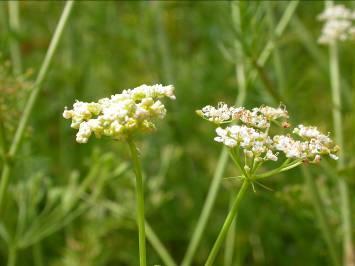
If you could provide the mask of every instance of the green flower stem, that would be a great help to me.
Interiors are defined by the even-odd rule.
[[[214,265],[214,262],[217,255],[221,246],[230,227],[234,219],[238,212],[240,204],[241,201],[250,184],[248,180],[244,179],[242,186],[239,191],[226,218],[221,230],[217,238],[211,251],[205,264],[206,266],[210,266]]]
[[[313,177],[310,174],[307,168],[303,166],[302,169],[305,178],[306,184],[310,194],[312,200],[322,233],[329,251],[330,257],[334,266],[340,266],[340,261],[337,254],[335,243],[336,243],[328,221],[325,209],[324,203],[323,203]]]
[[[138,155],[136,146],[132,140],[128,140],[128,144],[130,149],[134,170],[136,177],[136,202],[137,222],[139,234],[139,248],[140,266],[146,266],[146,257],[145,234],[145,229],[144,206],[144,197],[143,180],[140,160]]]
[[[238,94],[236,101],[236,106],[242,106],[246,100],[247,94],[247,84],[245,66],[245,57],[242,49],[239,44],[238,40],[235,40],[234,47],[236,55],[237,55],[236,59],[235,70],[236,75],[237,85],[239,89]],[[235,249],[235,241],[236,223],[236,219],[234,219],[229,230],[228,230],[225,243],[224,256],[224,266],[231,266],[233,263],[233,256]],[[236,29],[241,32],[242,28],[240,14],[240,1],[236,1],[231,4],[231,16]],[[229,194],[230,200],[230,209],[232,206],[234,196],[231,190]],[[237,149],[239,153],[239,146]],[[242,169],[240,173],[243,173]]]
[[[70,14],[74,3],[74,1],[70,0],[66,2],[66,3],[48,49],[47,52],[36,79],[30,95],[27,101],[13,140],[10,146],[8,156],[12,159],[16,154],[23,136],[25,128],[28,123],[29,118],[32,111],[35,103],[37,99],[45,77],[48,72],[50,64],[52,60],[60,39],[62,35],[65,25],[68,20]],[[5,164],[2,170],[0,188],[0,218],[2,214],[2,209],[4,204],[9,178],[11,171],[11,164]]]
[[[337,168],[339,170],[343,169],[345,165],[344,154],[343,150],[344,148],[342,117],[341,110],[342,106],[341,97],[341,89],[339,65],[339,59],[337,43],[336,41],[331,43],[329,48],[330,58],[330,73],[332,93],[333,117],[335,140],[340,147],[339,158]],[[338,177],[338,186],[340,197],[340,205],[342,220],[343,251],[344,253],[343,261],[344,265],[353,265],[355,262],[355,255],[353,250],[351,216],[348,187],[343,177]],[[330,6],[333,4],[332,1],[328,1],[326,5]]]
[[[145,225],[145,227],[147,239],[160,257],[164,264],[164,265],[169,266],[175,266],[177,265],[169,253],[159,239],[153,230],[150,226],[146,220]]]
[[[235,216],[226,236],[225,246],[224,251],[224,266],[232,266],[233,264],[233,257],[235,249],[235,245],[236,225],[236,217]],[[232,208],[234,197],[233,191],[229,191],[230,201],[230,209]]]

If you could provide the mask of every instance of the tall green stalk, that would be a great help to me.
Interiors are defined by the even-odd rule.
[[[345,167],[344,148],[342,115],[341,112],[342,107],[341,94],[341,88],[339,64],[338,46],[336,40],[329,45],[330,62],[329,60],[330,68],[330,74],[332,93],[332,103],[333,107],[332,111],[335,139],[336,143],[340,146],[339,159],[337,163],[337,169],[340,170]],[[349,194],[347,184],[343,177],[338,177],[338,188],[340,196],[340,206],[342,221],[343,250],[343,266],[354,265],[355,261],[355,257],[353,248],[352,237],[351,212],[351,208],[349,200]],[[327,1],[326,6],[333,6],[333,1]]]
[[[232,207],[226,218],[226,219],[218,236],[211,251],[205,264],[206,266],[210,266],[214,265],[214,262],[219,250],[232,223],[234,219],[238,212],[240,204],[241,201],[250,184],[249,179],[245,178],[241,187],[232,205]]]
[[[233,257],[235,250],[235,245],[236,225],[236,221],[237,217],[235,217],[227,233],[225,242],[224,255],[224,266],[232,266],[233,264]],[[230,209],[232,208],[234,199],[234,195],[231,190],[230,193]]]
[[[243,49],[240,46],[239,42],[236,39],[235,44],[235,53],[237,54],[236,63],[236,74],[237,84],[239,89],[238,94],[236,101],[236,106],[243,106],[247,96],[247,87],[245,65],[245,58],[243,53]],[[234,246],[235,243],[236,219],[234,219],[231,225],[231,227],[227,234],[225,245],[224,264],[226,266],[231,266],[233,262]],[[235,27],[238,31],[242,33],[242,29],[240,11],[240,2],[233,2],[231,8],[232,6],[232,15],[233,23]],[[230,196],[230,208],[232,208],[234,197],[233,193],[231,191]]]
[[[133,141],[129,140],[128,143],[130,150],[135,173],[136,177],[136,208],[137,222],[139,234],[139,254],[140,266],[146,266],[146,257],[145,234],[145,229],[144,206],[144,197],[143,180],[140,160],[137,151],[137,149]]]
[[[335,139],[336,143],[341,147],[339,154],[339,159],[337,165],[337,169],[339,170],[343,169],[345,165],[344,154],[344,147],[343,134],[342,130],[343,128],[342,124],[341,105],[342,107],[341,98],[340,77],[339,66],[338,51],[337,42],[330,43],[330,72],[332,92],[333,115],[333,119]],[[347,185],[343,177],[338,177],[338,186],[340,197],[340,205],[342,220],[342,228],[344,255],[343,261],[344,265],[353,265],[352,262],[354,259],[352,238],[351,217],[350,212],[349,194],[348,190]]]
[[[45,57],[38,74],[33,87],[30,95],[27,101],[18,126],[16,130],[14,138],[11,144],[8,154],[9,160],[13,159],[16,154],[23,136],[25,128],[28,123],[29,118],[42,86],[41,86],[47,73],[48,73],[49,67],[62,35],[65,25],[68,20],[70,14],[74,3],[72,0],[68,0],[65,5],[64,9],[62,13],[51,41]],[[2,170],[0,185],[0,217],[1,219],[3,205],[5,200],[5,194],[7,190],[9,178],[11,172],[12,164],[6,163]]]
[[[187,266],[191,265],[192,259],[196,252],[198,245],[200,242],[212,210],[212,208],[216,198],[228,159],[228,153],[227,148],[223,147],[219,156],[218,162],[212,178],[211,184],[208,191],[202,210],[188,246],[187,250],[185,254],[181,266]],[[299,1],[291,1],[286,8],[285,11],[280,20],[275,28],[275,36],[279,37],[282,35],[291,19],[298,5]],[[268,42],[259,57],[257,61],[259,65],[263,66],[267,61],[274,48],[272,42]],[[255,70],[250,78],[252,81],[255,80],[257,74]]]

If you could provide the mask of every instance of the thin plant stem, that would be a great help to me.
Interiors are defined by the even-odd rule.
[[[330,56],[330,74],[332,93],[332,103],[333,107],[332,110],[335,140],[340,147],[339,158],[337,164],[337,169],[341,170],[345,167],[344,148],[342,115],[341,112],[342,105],[341,96],[341,88],[339,64],[339,58],[337,42],[335,41],[330,44],[329,50]],[[349,200],[349,194],[346,182],[341,175],[338,179],[338,186],[340,197],[340,205],[342,225],[343,251],[343,265],[355,265],[355,255],[353,250],[351,216],[351,208]],[[326,1],[326,6],[333,6],[333,1]]]
[[[65,25],[68,20],[70,14],[74,3],[74,1],[70,0],[66,2],[66,3],[48,49],[47,52],[36,79],[30,95],[27,101],[18,126],[16,130],[14,138],[11,143],[8,155],[11,160],[16,154],[23,136],[25,128],[28,123],[30,115],[32,112],[35,103],[37,99],[42,86],[41,86],[47,73],[48,73],[49,67],[62,35]],[[2,171],[0,185],[0,218],[2,214],[2,209],[4,204],[5,198],[5,194],[7,190],[8,183],[12,165],[10,164],[5,164]]]
[[[1,115],[0,116],[0,150],[2,158],[6,164],[7,156],[7,148],[8,146],[6,133],[5,128],[4,121]]]
[[[245,60],[242,48],[241,48],[239,43],[236,39],[235,44],[235,51],[237,55],[236,62],[236,77],[239,90],[238,92],[238,96],[236,100],[236,106],[242,106],[246,100],[247,94],[247,86],[245,70]],[[224,266],[231,266],[233,262],[233,258],[235,242],[236,224],[236,219],[234,219],[232,223],[231,227],[228,231],[225,243],[224,256]],[[232,18],[235,26],[239,32],[242,32],[242,28],[240,16],[240,2],[234,2],[231,4]],[[230,208],[232,207],[232,203],[234,198],[233,192],[230,192]]]
[[[144,206],[144,197],[143,180],[140,160],[137,152],[137,148],[133,141],[129,139],[128,143],[130,150],[133,164],[136,177],[136,209],[137,221],[139,236],[139,254],[140,266],[146,266],[146,257],[145,234],[145,229]]]
[[[39,243],[34,244],[32,250],[33,250],[33,254],[34,264],[36,266],[42,266],[44,265],[43,258],[42,247],[41,242],[37,242]]]
[[[14,266],[16,265],[17,255],[17,250],[15,245],[10,244],[9,248],[8,257],[7,266]]]
[[[205,264],[206,266],[210,266],[214,265],[214,262],[219,250],[232,223],[234,219],[238,212],[241,201],[250,184],[248,180],[244,179],[243,183],[236,197],[228,214],[217,238]]]
[[[341,148],[339,155],[339,159],[337,165],[338,170],[343,169],[345,165],[343,148],[344,150],[344,145],[342,128],[342,124],[341,105],[342,107],[341,98],[340,77],[339,70],[338,49],[336,41],[330,45],[330,71],[332,92],[333,112],[333,118],[334,130],[335,138],[336,142]],[[345,265],[353,265],[355,259],[354,255],[352,239],[351,217],[350,212],[349,194],[348,189],[346,182],[343,177],[339,177],[337,182],[340,196],[340,206],[342,221],[343,251],[344,252],[343,263]]]
[[[316,213],[320,228],[327,246],[328,248],[330,257],[334,266],[340,266],[340,261],[338,257],[334,236],[329,224],[325,210],[324,203],[323,203],[318,190],[315,182],[308,169],[304,165],[302,168],[308,190],[312,199],[312,203],[314,207]]]
[[[273,61],[278,83],[278,90],[281,97],[284,96],[285,84],[285,75],[281,57],[276,37],[275,31],[272,30],[275,28],[274,13],[272,3],[268,2],[265,2],[264,5],[266,9],[267,17],[271,33],[271,40],[273,43],[274,48],[273,57]]]
[[[9,29],[11,33],[10,42],[10,50],[11,58],[13,66],[13,72],[16,76],[17,75],[21,74],[22,70],[21,54],[19,44],[17,40],[18,39],[17,35],[18,35],[20,29],[19,8],[19,1],[8,1],[8,11]]]
[[[145,225],[146,235],[147,239],[160,257],[164,264],[164,265],[169,266],[175,266],[177,265],[165,247],[155,233],[146,220]]]
[[[278,24],[276,25],[275,30],[275,38],[280,37],[283,33],[288,25],[296,10],[298,6],[299,2],[299,1],[295,0],[297,1],[290,1],[287,6]],[[274,48],[275,48],[274,43],[274,42],[270,40],[267,44],[265,48],[264,48],[257,61],[258,65],[264,66],[263,65],[265,64]],[[257,74],[255,71],[252,76],[252,79],[255,79]]]
[[[235,217],[227,233],[225,244],[224,255],[224,266],[232,266],[233,264],[233,257],[235,246],[236,223],[236,218],[238,217]],[[230,208],[231,210],[234,198],[233,196],[234,196],[232,192],[230,192]]]
[[[212,180],[211,184],[209,188],[208,193],[199,218],[197,224],[195,228],[186,253],[184,257],[183,261],[181,265],[186,266],[190,265],[193,257],[196,251],[198,245],[201,239],[203,232],[205,229],[207,222],[212,210],[220,185],[228,158],[228,151],[226,147],[223,147],[222,151],[219,158]]]
[[[188,246],[187,250],[185,254],[181,266],[190,266],[194,255],[201,240],[204,231],[211,213],[213,205],[215,201],[217,195],[227,162],[228,158],[228,151],[226,147],[223,147],[220,153],[217,165],[214,172],[212,179],[202,210]],[[291,19],[298,5],[299,1],[290,1],[275,29],[275,36],[279,37],[282,35]],[[264,66],[270,56],[270,55],[274,48],[273,44],[269,41],[259,56],[257,61],[259,65]],[[255,80],[257,73],[253,72],[255,74],[250,77],[252,81]],[[236,103],[238,103],[238,99],[237,97]],[[239,96],[242,94],[238,94],[238,98]],[[238,76],[238,70],[237,73]]]
[[[275,169],[265,173],[258,175],[255,176],[255,179],[259,179],[268,177],[282,172],[287,171],[296,167],[303,163],[302,160],[297,160],[293,162],[292,163],[281,166]]]

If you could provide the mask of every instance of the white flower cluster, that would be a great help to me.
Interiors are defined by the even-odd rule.
[[[259,128],[266,128],[270,127],[270,121],[276,120],[280,118],[288,119],[288,114],[286,110],[283,106],[276,108],[266,106],[262,106],[258,108],[253,108],[251,111],[246,109],[243,107],[229,107],[226,103],[220,102],[217,107],[217,108],[209,105],[204,107],[200,110],[196,111],[198,115],[209,121],[213,122],[217,124],[227,123],[235,121],[240,121],[247,125]]]
[[[319,38],[319,42],[323,44],[329,44],[335,41],[344,41],[349,40],[355,38],[355,24],[354,26],[355,18],[355,11],[348,9],[342,5],[336,5],[326,8],[318,17],[318,19],[325,22],[322,31],[321,37]]]
[[[328,155],[333,159],[337,159],[336,153],[338,148],[328,136],[320,133],[316,127],[308,127],[301,125],[297,127],[287,135],[280,135],[270,136],[270,130],[271,122],[278,122],[277,119],[288,119],[288,113],[284,106],[276,108],[265,106],[254,108],[250,111],[242,107],[237,108],[229,107],[225,104],[221,105],[216,109],[207,105],[208,110],[220,110],[223,105],[223,117],[221,111],[218,116],[217,113],[206,112],[205,108],[197,112],[202,117],[213,122],[226,122],[239,121],[243,124],[228,126],[226,128],[218,127],[216,130],[217,135],[214,140],[221,143],[230,148],[241,148],[247,157],[252,158],[257,161],[264,161],[268,160],[277,161],[279,152],[283,152],[287,158],[298,159],[311,162],[318,162],[321,155]],[[292,132],[296,138],[291,137]]]
[[[76,137],[77,143],[86,143],[93,132],[96,137],[106,136],[110,136],[118,140],[122,140],[126,139],[136,132],[148,132],[154,130],[155,126],[153,122],[156,119],[162,119],[166,113],[165,107],[158,98],[168,97],[175,100],[174,87],[170,85],[168,86],[156,85],[150,86],[146,85],[142,85],[136,88],[125,90],[119,94],[113,95],[109,98],[100,99],[96,104],[95,102],[89,103],[76,101],[73,106],[72,110],[64,109],[63,116],[66,119],[72,119],[71,127],[78,130]]]
[[[209,105],[202,108],[202,110],[197,110],[197,113],[201,116],[208,120],[217,124],[219,124],[230,121],[232,118],[234,113],[238,111],[238,109],[242,109],[240,108],[228,107],[228,105],[222,102],[221,102],[216,106],[218,107],[214,107]]]
[[[216,128],[217,137],[214,138],[215,141],[223,143],[230,148],[239,147],[243,149],[245,154],[250,158],[254,157],[254,158],[266,160],[271,160],[276,161],[277,157],[272,151],[272,142],[271,138],[264,133],[258,131],[253,128],[242,125],[234,125],[228,127],[224,129],[220,127]]]

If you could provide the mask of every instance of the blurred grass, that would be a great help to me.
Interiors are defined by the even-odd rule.
[[[92,101],[144,83],[174,83],[178,100],[168,104],[168,118],[160,123],[158,132],[140,141],[146,178],[147,220],[177,262],[181,261],[201,210],[221,146],[213,141],[213,128],[194,114],[195,110],[205,105],[224,101],[232,105],[239,91],[235,75],[235,64],[220,48],[233,49],[233,42],[237,36],[233,27],[230,2],[96,2],[87,2],[77,2],[70,19],[30,121],[30,127],[16,159],[15,170],[11,177],[10,192],[35,178],[40,171],[42,183],[49,182],[65,191],[69,191],[72,173],[77,172],[80,182],[90,170],[95,160],[108,154],[112,157],[97,175],[96,182],[103,185],[88,211],[57,232],[42,240],[41,247],[43,265],[138,265],[138,242],[134,220],[133,176],[130,170],[116,176],[114,168],[129,159],[127,146],[106,139],[92,140],[86,145],[75,144],[74,132],[61,116],[64,106],[70,106],[75,99]],[[273,87],[279,89],[294,121],[318,125],[324,132],[331,131],[331,97],[327,61],[327,49],[316,44],[321,25],[315,18],[324,7],[321,1],[300,2],[295,15],[281,38],[273,36],[273,25],[283,14],[286,4],[282,2],[242,3],[243,38],[250,48],[253,57],[257,58],[268,40],[272,39],[277,48],[277,54],[263,68]],[[235,265],[330,265],[330,261],[300,170],[292,170],[286,176],[280,175],[265,182],[274,192],[258,188],[256,195],[250,194],[244,202],[236,231]],[[11,58],[10,42],[14,37],[18,41],[22,58],[22,69],[37,72],[41,63],[63,6],[63,2],[37,2],[28,1],[19,3],[21,27],[15,34],[7,29],[7,3],[1,2],[0,47],[2,65]],[[354,98],[354,43],[345,43],[340,45],[340,60],[344,91],[344,118],[345,150],[347,165],[354,165],[354,143],[355,123],[353,112]],[[202,265],[223,221],[229,205],[229,194],[225,188],[234,184],[225,179],[193,264]],[[310,166],[327,208],[330,226],[336,230],[339,225],[338,196],[334,179],[329,178],[329,172],[320,167]],[[275,104],[265,90],[264,84],[258,76],[255,82],[249,82],[246,105]],[[18,265],[35,265],[32,248],[26,247],[20,251]],[[8,225],[17,221],[18,210],[15,202],[11,202],[4,219]],[[147,245],[148,264],[161,263],[152,246]],[[347,170],[350,195],[354,192],[354,168]],[[7,250],[1,241],[0,265],[5,265]],[[232,176],[235,170],[229,165],[225,176]],[[250,61],[246,66],[247,74],[254,70]],[[95,194],[95,184],[87,190],[88,195]],[[0,79],[15,79],[10,72]],[[36,208],[37,212],[43,209],[44,199]],[[340,232],[335,235],[340,250]],[[219,256],[219,266],[224,256]],[[355,198],[351,197],[353,207]]]

